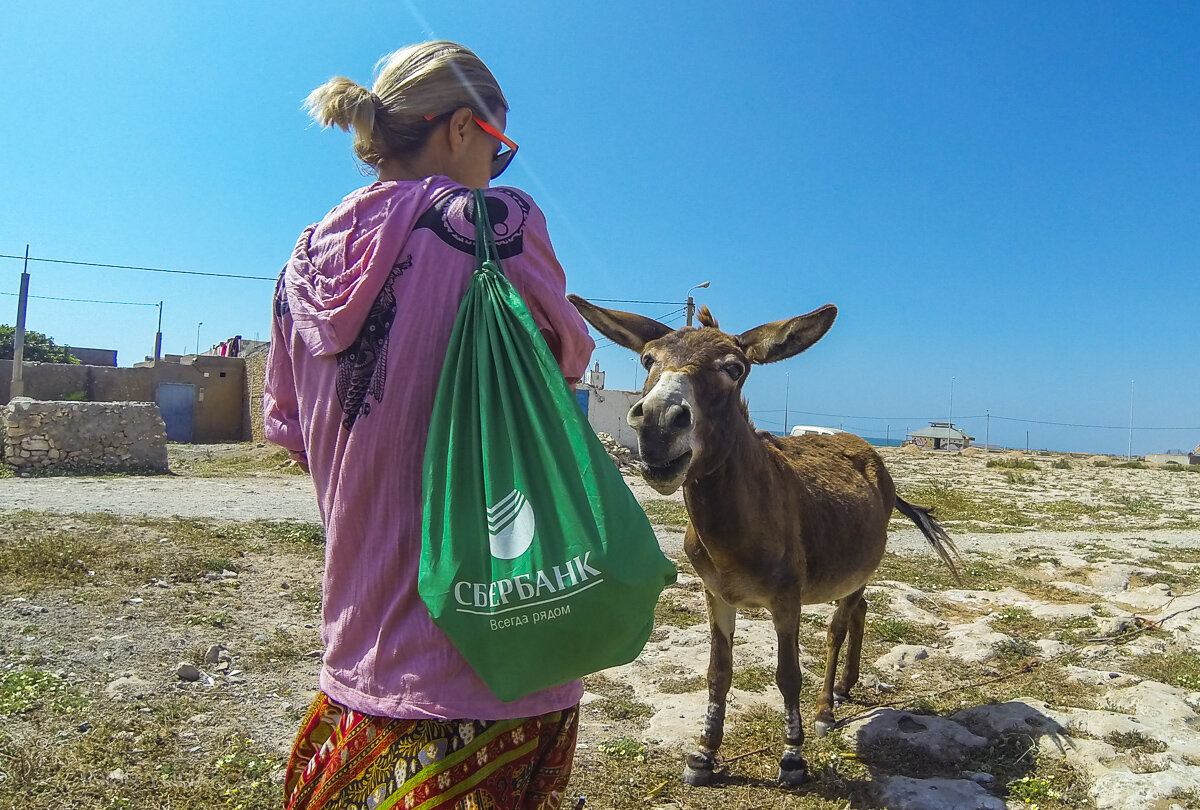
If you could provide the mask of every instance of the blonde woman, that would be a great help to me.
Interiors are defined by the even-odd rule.
[[[287,769],[286,808],[557,808],[572,765],[581,683],[574,682],[508,703],[496,699],[431,619],[416,590],[420,555],[422,459],[438,380],[456,313],[475,265],[473,188],[484,188],[513,161],[518,146],[504,133],[508,104],[491,72],[470,49],[448,42],[429,42],[404,48],[380,61],[371,90],[338,76],[311,93],[306,104],[316,122],[354,132],[354,153],[377,174],[377,181],[348,195],[320,221],[303,232],[278,282],[263,403],[266,435],[311,471],[327,535],[322,608],[324,655],[318,695],[303,722]],[[581,378],[593,347],[582,319],[565,298],[565,278],[549,242],[543,214],[527,195],[511,187],[489,188],[485,197],[506,274],[524,299],[569,382]]]

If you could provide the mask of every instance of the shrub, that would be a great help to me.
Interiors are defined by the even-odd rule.
[[[1034,470],[1038,469],[1038,465],[1032,459],[1014,458],[998,458],[994,459],[989,459],[986,463],[986,467],[991,468],[1014,469],[1027,469]]]

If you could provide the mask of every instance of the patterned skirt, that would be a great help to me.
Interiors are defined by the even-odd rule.
[[[577,734],[578,707],[530,718],[498,721],[456,720],[452,721],[406,720],[370,716],[345,708],[320,691],[306,715],[289,759],[283,804],[287,810],[443,810],[555,810],[560,807],[571,769]]]

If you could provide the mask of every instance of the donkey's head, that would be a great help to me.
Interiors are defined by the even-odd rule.
[[[817,342],[830,329],[838,311],[831,303],[808,314],[760,326],[735,336],[722,332],[706,306],[699,313],[700,328],[686,327],[676,330],[645,316],[598,307],[573,294],[568,298],[592,326],[612,341],[639,354],[648,375],[640,398],[629,411],[627,420],[637,434],[645,481],[661,493],[672,494],[689,479],[706,474],[720,464],[729,452],[731,436],[749,420],[741,392],[751,365],[775,362],[798,354]]]

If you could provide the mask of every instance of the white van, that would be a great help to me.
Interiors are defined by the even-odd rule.
[[[808,434],[827,435],[834,435],[843,431],[827,427],[803,425],[795,425],[790,432],[790,436],[799,436]]]

